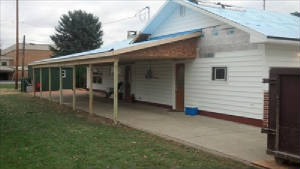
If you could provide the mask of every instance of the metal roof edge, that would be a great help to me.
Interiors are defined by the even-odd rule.
[[[291,38],[279,37],[271,36],[267,36],[267,38],[272,39],[283,40],[296,41],[300,41],[300,39],[295,38]]]
[[[298,46],[300,45],[300,39],[288,38],[276,37],[268,36],[266,40],[261,43],[279,44],[285,44],[289,45]]]
[[[38,44],[26,43],[25,45],[25,49],[28,50],[41,50],[45,51],[49,50],[49,46],[51,46],[51,44]],[[2,55],[4,55],[8,53],[16,50],[16,44],[12,44],[14,45],[9,46],[6,48],[2,50]],[[19,50],[22,49],[23,45],[22,43],[19,43]]]

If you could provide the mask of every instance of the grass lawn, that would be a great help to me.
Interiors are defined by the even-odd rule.
[[[252,168],[244,164],[190,148],[168,141],[147,133],[125,127],[108,125],[95,120],[84,113],[75,112],[65,106],[60,106],[55,103],[21,94],[16,94],[12,95],[0,95],[0,169],[25,168],[31,169],[38,168],[44,169],[51,168],[63,169],[72,168],[82,168],[86,169],[103,168],[201,168],[205,169],[214,168],[233,168],[237,169]]]
[[[0,89],[14,89],[15,85],[16,84],[0,84]],[[20,85],[19,86],[20,88]]]

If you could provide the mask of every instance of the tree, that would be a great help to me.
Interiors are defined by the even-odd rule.
[[[50,50],[54,53],[52,57],[57,57],[75,53],[81,52],[98,48],[103,44],[102,37],[103,36],[102,25],[98,17],[94,16],[94,15],[81,10],[76,10],[72,11],[69,11],[68,14],[61,15],[58,26],[55,27],[55,31],[56,31],[54,35],[50,36],[51,40],[55,43],[55,47],[50,46]]]

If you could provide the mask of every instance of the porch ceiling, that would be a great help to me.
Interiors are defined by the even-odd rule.
[[[119,60],[121,62],[129,62],[143,60],[150,60],[183,59],[191,59],[196,57],[196,50],[197,42],[201,32],[196,32],[194,33],[188,34],[181,36],[160,40],[155,41],[148,43],[142,43],[118,50],[114,50],[106,52],[94,54],[80,56],[72,58],[52,59],[39,62],[31,64],[32,68],[49,67],[69,66],[76,65],[99,64],[106,64],[114,62],[115,60]]]

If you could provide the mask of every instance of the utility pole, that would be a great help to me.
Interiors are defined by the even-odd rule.
[[[24,80],[24,67],[25,53],[25,35],[23,35],[23,44],[22,57],[22,80]]]
[[[263,0],[263,10],[265,10],[265,0]]]
[[[18,0],[16,0],[16,56],[15,67],[16,65],[15,73],[16,77],[15,75],[15,89],[18,89],[18,67],[19,51],[19,38],[18,40],[19,36],[19,10],[18,12],[19,8],[18,10],[19,3]]]
[[[150,20],[150,8],[151,7],[147,6],[144,8],[147,9],[148,15],[148,23]]]

